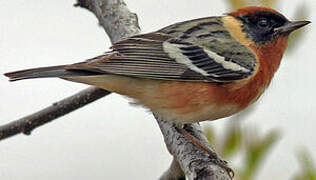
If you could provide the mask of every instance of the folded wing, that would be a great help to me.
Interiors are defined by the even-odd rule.
[[[190,81],[223,82],[229,82],[246,78],[253,73],[253,69],[248,68],[241,65],[228,57],[221,56],[217,53],[196,44],[171,37],[163,33],[153,33],[135,36],[119,42],[112,47],[113,51],[111,56],[105,55],[106,59],[102,56],[89,60],[83,63],[75,64],[66,68],[71,69],[83,69],[96,72],[145,78],[169,80]]]

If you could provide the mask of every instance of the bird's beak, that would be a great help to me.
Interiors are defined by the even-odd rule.
[[[289,22],[282,26],[274,29],[275,32],[282,33],[282,34],[285,33],[290,33],[295,30],[300,28],[312,22],[308,21],[289,21]]]

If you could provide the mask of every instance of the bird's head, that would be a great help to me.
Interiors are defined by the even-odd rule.
[[[310,23],[310,21],[290,21],[284,16],[278,12],[274,10],[269,8],[252,6],[253,7],[248,7],[242,8],[234,12],[228,14],[228,16],[232,16],[240,22],[242,31],[246,34],[247,38],[254,42],[256,44],[263,44],[270,41],[275,39],[281,36],[287,36],[293,31]]]

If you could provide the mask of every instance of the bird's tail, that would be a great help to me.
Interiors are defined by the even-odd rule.
[[[14,81],[26,79],[40,78],[55,77],[59,77],[76,76],[80,76],[95,75],[99,73],[97,73],[83,70],[70,70],[66,68],[68,66],[66,65],[60,65],[62,66],[57,66],[45,67],[29,69],[18,71],[6,73],[4,75],[8,77],[10,81]]]

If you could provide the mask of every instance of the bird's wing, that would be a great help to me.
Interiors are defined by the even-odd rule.
[[[247,57],[251,62],[255,62],[255,58],[251,54],[248,49],[244,46],[245,51],[222,48],[227,41],[223,41],[220,37],[210,36],[215,44],[216,48],[208,47],[202,43],[205,41],[198,41],[182,38],[168,34],[164,28],[163,30],[152,33],[134,36],[125,40],[119,42],[113,45],[113,53],[110,57],[106,56],[101,56],[73,66],[70,66],[69,69],[82,69],[112,74],[137,77],[145,78],[169,80],[190,81],[223,82],[230,82],[246,78],[253,74],[254,68],[254,64],[245,63],[245,59],[239,57]],[[190,30],[190,33],[194,33],[194,30]],[[246,52],[246,55],[241,54]],[[228,44],[232,44],[230,41]],[[238,43],[239,46],[243,46]],[[196,30],[201,30],[197,28]]]

